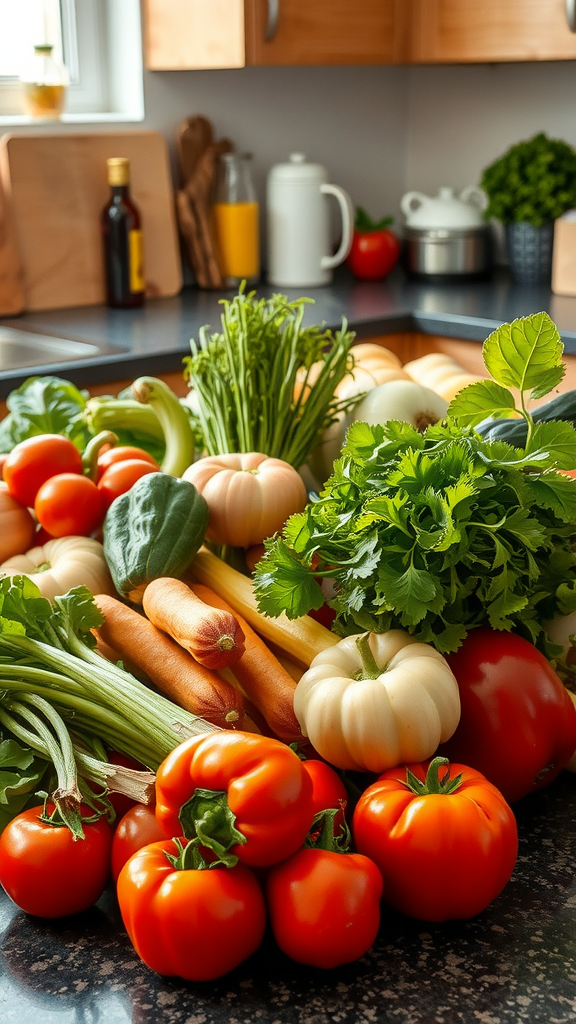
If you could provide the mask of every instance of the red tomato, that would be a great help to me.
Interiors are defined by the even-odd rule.
[[[312,800],[313,816],[323,810],[341,808],[341,813],[334,820],[335,829],[337,833],[340,824],[344,822],[348,796],[347,791],[340,777],[332,767],[323,761],[313,758],[302,760],[302,765],[312,780]]]
[[[484,774],[503,794],[510,804],[546,786],[556,778],[576,749],[576,711],[568,693],[547,659],[528,641],[514,634],[479,627],[470,632],[457,652],[447,659],[459,685],[461,704],[461,718],[455,733],[439,751],[449,758],[463,761]]]
[[[501,793],[478,772],[462,764],[445,764],[436,775],[436,782],[445,783],[439,786],[429,784],[422,795],[417,795],[403,779],[407,779],[406,767],[386,770],[360,797],[353,814],[352,831],[356,848],[375,861],[383,875],[385,901],[408,916],[429,921],[470,918],[484,910],[509,882],[517,857],[518,841],[515,817]],[[407,768],[421,783],[427,779],[427,764],[410,764]],[[462,774],[461,782],[453,791],[445,784]]]
[[[170,753],[158,769],[156,777],[156,815],[167,836],[184,835],[192,839],[196,834],[196,820],[219,814],[217,840],[231,857],[251,866],[265,867],[284,859],[303,845],[312,822],[312,783],[298,756],[282,741],[256,734],[225,730],[197,736],[183,742]],[[203,842],[208,847],[208,822],[204,821]]]
[[[10,821],[0,835],[0,883],[13,901],[26,913],[45,918],[57,918],[80,912],[92,906],[102,894],[109,878],[112,832],[104,817],[92,823],[83,823],[84,839],[75,839],[67,826],[55,826],[41,821],[42,805],[25,810]],[[91,815],[90,808],[82,808],[83,814]],[[48,805],[48,814],[54,809]]]
[[[128,460],[139,460],[147,463],[154,467],[157,471],[161,469],[154,457],[144,450],[135,446],[117,446],[115,447],[110,447],[99,455],[97,461],[99,479],[108,468],[114,464]]]
[[[238,864],[232,868],[214,867],[209,869],[175,868],[165,856],[179,853],[176,844],[170,839],[144,846],[128,860],[120,872],[117,885],[117,896],[124,924],[136,951],[149,968],[164,976],[175,976],[192,981],[204,981],[219,978],[237,966],[257,949],[263,937],[266,923],[266,911],[263,894],[254,874],[244,865]]]
[[[328,969],[356,960],[368,951],[376,939],[380,921],[380,900],[382,893],[382,879],[376,864],[364,855],[335,852],[329,850],[303,848],[281,863],[271,868],[266,878],[266,896],[272,930],[279,947],[297,962]]]
[[[134,804],[121,818],[116,828],[112,842],[111,863],[112,878],[116,882],[122,868],[132,855],[145,846],[158,841],[165,839],[163,831],[155,816],[154,808],[143,804]]]
[[[7,483],[10,494],[27,507],[34,507],[36,495],[41,485],[55,475],[64,473],[81,474],[83,470],[81,453],[69,439],[57,434],[43,434],[26,439],[16,445],[8,455],[3,468],[3,479]]]
[[[346,262],[353,274],[361,280],[380,280],[386,277],[392,270],[398,261],[400,250],[400,243],[394,232],[387,228],[364,232],[354,228],[352,246]]]
[[[87,477],[70,473],[61,473],[48,479],[39,489],[34,504],[34,511],[40,525],[53,537],[61,537],[71,535],[90,536],[102,523],[105,512],[103,499],[97,486]]]
[[[130,490],[134,483],[143,476],[152,473],[159,472],[157,468],[150,463],[139,459],[125,459],[125,460],[113,463],[104,471],[97,484],[98,489],[102,497],[106,511],[116,498]]]
[[[111,827],[115,829],[123,816],[134,806],[139,806],[137,801],[124,794],[111,791],[107,796],[116,814],[116,818]],[[141,763],[130,757],[117,751],[107,751],[107,759],[109,763],[118,765],[132,769],[136,771],[147,771],[146,767]],[[160,834],[157,838],[161,838]]]

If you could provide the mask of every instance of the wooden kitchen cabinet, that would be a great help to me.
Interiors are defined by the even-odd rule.
[[[246,63],[252,65],[393,64],[405,62],[407,54],[409,19],[409,0],[287,0],[245,0]],[[277,22],[274,30],[273,13],[277,6]]]
[[[145,66],[150,70],[174,70],[274,65],[352,65],[405,63],[407,57],[410,14],[410,0],[269,0],[144,0]]]
[[[567,60],[576,58],[576,34],[569,30],[565,0],[457,0],[411,0],[412,13],[410,30],[409,63],[434,63],[438,64]]]

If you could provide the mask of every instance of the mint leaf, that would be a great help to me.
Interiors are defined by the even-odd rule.
[[[561,362],[563,346],[558,329],[547,313],[541,312],[501,325],[485,340],[482,351],[486,368],[495,381],[505,387],[515,388],[522,392],[529,391],[532,399],[542,398],[561,382],[565,374],[565,369]]]
[[[474,426],[487,417],[507,418],[517,414],[514,397],[508,389],[491,380],[482,380],[466,386],[450,402],[447,415],[459,420],[461,423]]]

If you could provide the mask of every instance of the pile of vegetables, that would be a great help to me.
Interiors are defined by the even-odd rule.
[[[567,614],[576,608],[576,554],[573,547],[576,500],[574,481],[560,471],[576,466],[576,432],[570,422],[536,422],[528,410],[528,400],[541,398],[560,383],[564,374],[561,341],[556,327],[544,313],[499,329],[487,339],[482,352],[491,378],[468,385],[451,401],[446,419],[420,432],[408,423],[392,420],[384,425],[355,422],[349,429],[341,456],[318,499],[288,520],[282,535],[267,541],[266,556],[258,563],[254,581],[260,609],[271,616],[284,612],[293,619],[325,603],[321,579],[333,582],[334,629],[342,635],[363,630],[405,629],[417,640],[433,644],[442,652],[456,651],[470,630],[488,623],[494,630],[515,630],[552,655],[560,653],[548,641],[542,623],[559,612]],[[473,425],[488,417],[521,417],[528,429],[525,448],[480,437]],[[510,386],[521,394],[518,409]]]
[[[12,395],[0,435],[5,454],[0,510],[5,522],[0,555],[0,884],[24,912],[46,917],[64,916],[91,907],[112,878],[126,929],[138,955],[153,971],[197,981],[219,978],[271,939],[294,961],[326,969],[354,961],[371,949],[387,907],[428,922],[481,914],[507,885],[519,850],[513,805],[576,764],[576,701],[564,684],[573,678],[566,651],[554,642],[554,619],[575,612],[576,437],[567,396],[561,417],[530,407],[556,388],[563,378],[562,341],[545,313],[502,326],[483,345],[487,376],[479,379],[454,365],[402,364],[391,352],[365,343],[352,347],[353,334],[303,326],[305,300],[290,304],[282,295],[260,301],[242,290],[224,306],[221,332],[203,329],[187,363],[191,402],[181,402],[159,379],[139,378],[120,398],[90,399],[57,378],[34,378]],[[305,480],[321,454],[329,460],[326,482],[311,494]]]

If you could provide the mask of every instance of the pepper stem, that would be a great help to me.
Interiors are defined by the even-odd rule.
[[[190,799],[180,809],[179,816],[183,836],[190,840],[197,840],[202,846],[210,848],[216,855],[217,859],[216,863],[220,863],[232,868],[238,861],[237,855],[230,852],[233,846],[247,842],[246,837],[235,826],[236,815],[230,809],[225,791],[215,791],[197,788]]]

